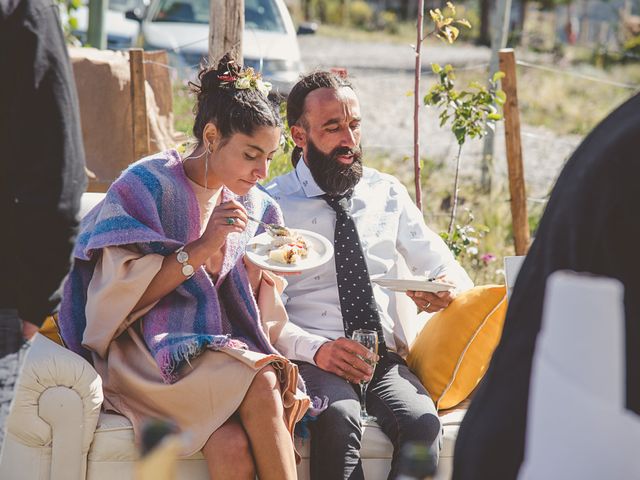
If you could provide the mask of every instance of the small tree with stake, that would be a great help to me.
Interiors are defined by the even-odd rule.
[[[433,30],[423,35],[423,22],[424,0],[418,0],[417,41],[415,48],[414,98],[414,178],[416,197],[416,205],[422,211],[422,191],[420,182],[421,176],[420,145],[419,111],[420,105],[419,97],[420,91],[421,69],[421,47],[423,42],[427,37],[432,35],[451,44],[456,40],[459,34],[459,26],[463,26],[467,28],[471,28],[471,24],[465,19],[455,19],[455,6],[451,3],[447,1],[447,7],[444,15],[440,9],[430,10],[430,16],[433,23]]]
[[[498,81],[504,76],[504,72],[497,72],[490,81],[488,87],[475,82],[470,83],[467,89],[459,91],[454,88],[455,77],[453,68],[450,64],[443,67],[437,64],[432,64],[432,69],[439,81],[430,90],[424,98],[425,105],[440,107],[439,119],[441,127],[449,123],[458,144],[452,205],[449,224],[445,239],[450,247],[454,237],[454,231],[459,195],[459,178],[462,148],[468,138],[483,138],[489,129],[494,129],[496,121],[501,120],[502,116],[494,105],[502,106],[506,99],[505,93],[497,87]]]
[[[476,82],[471,83],[466,90],[458,91],[454,89],[455,74],[452,65],[440,66],[433,63],[432,68],[439,81],[424,98],[424,105],[440,107],[440,127],[449,123],[459,145],[457,157],[452,207],[448,231],[440,234],[457,257],[465,248],[476,240],[472,235],[476,231],[469,225],[457,229],[455,224],[459,194],[459,176],[462,148],[467,138],[481,138],[487,133],[487,129],[493,129],[496,121],[503,118],[494,105],[501,106],[507,98],[504,92],[497,88],[497,83],[503,75],[501,71],[495,75],[487,88]],[[418,12],[414,101],[414,163],[417,207],[422,209],[422,200],[420,180],[421,164],[419,156],[419,99],[421,51],[421,44],[427,36],[432,35],[450,44],[455,42],[459,34],[459,27],[471,28],[471,24],[465,19],[455,19],[456,9],[452,3],[448,1],[444,10],[436,9],[428,11],[434,28],[423,37],[423,18],[424,0],[418,0]]]

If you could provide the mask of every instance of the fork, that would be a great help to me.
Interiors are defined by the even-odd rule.
[[[276,236],[287,236],[291,233],[289,231],[286,227],[276,224],[272,224],[266,223],[258,219],[251,216],[247,215],[247,218],[263,226],[271,235]]]
[[[441,273],[445,270],[445,266],[443,265],[439,265],[434,271],[430,271],[427,280],[429,282],[437,281],[436,280],[440,274]]]

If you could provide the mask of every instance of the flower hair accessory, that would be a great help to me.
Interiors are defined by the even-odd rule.
[[[266,97],[272,89],[272,83],[264,81],[263,82],[261,73],[257,72],[251,67],[245,69],[237,72],[234,66],[229,65],[235,62],[229,62],[227,71],[218,75],[218,78],[221,83],[221,86],[228,86],[233,85],[238,90],[244,90],[248,89],[257,90]]]

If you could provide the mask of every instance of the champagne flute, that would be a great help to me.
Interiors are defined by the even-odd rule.
[[[374,354],[377,355],[378,351],[378,336],[376,331],[364,329],[355,329],[352,334],[352,339],[362,345]],[[377,421],[376,417],[369,415],[366,409],[366,394],[369,383],[369,381],[362,381],[360,384],[360,401],[361,405],[360,418],[363,423],[372,422]],[[375,369],[376,363],[375,361],[359,356],[360,359]]]

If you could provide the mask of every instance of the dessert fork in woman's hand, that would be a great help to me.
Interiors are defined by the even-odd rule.
[[[264,222],[258,219],[248,215],[247,218],[263,226],[267,232],[274,236],[290,236],[290,231],[286,227],[276,224],[272,224]]]

